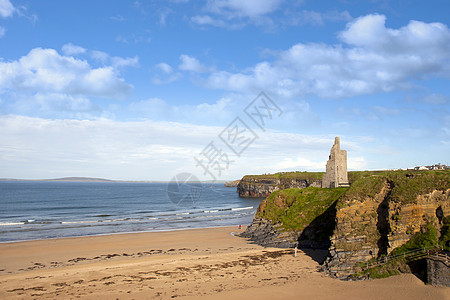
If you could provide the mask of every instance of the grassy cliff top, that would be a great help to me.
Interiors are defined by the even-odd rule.
[[[361,199],[369,197],[373,197],[380,192],[385,184],[389,182],[391,189],[390,200],[400,203],[412,203],[416,201],[418,195],[422,195],[430,193],[435,190],[445,191],[450,188],[450,170],[420,171],[401,170],[397,171],[358,172],[353,173],[354,180],[349,190],[344,197],[347,199]]]
[[[428,194],[434,190],[445,190],[450,188],[450,170],[436,170],[432,171],[426,170],[383,170],[381,171],[352,171],[348,172],[348,177],[351,187],[347,194],[347,198],[354,198],[372,197],[380,192],[386,182],[391,183],[391,200],[402,203],[409,203],[414,202],[418,195]],[[317,180],[321,180],[324,172],[282,172],[273,174],[253,175],[247,175],[243,177],[244,182],[246,180],[258,179],[262,180],[266,179],[282,179]]]
[[[428,194],[436,190],[443,191],[450,189],[450,170],[438,170],[434,171],[387,171],[355,172],[352,176],[356,179],[349,188],[337,188],[333,189],[309,187],[302,189],[287,189],[274,192],[262,202],[256,215],[257,218],[263,218],[269,220],[274,224],[280,223],[285,230],[301,231],[317,217],[324,213],[328,208],[336,202],[339,207],[345,206],[347,201],[362,200],[373,197],[382,191],[383,187],[389,185],[391,189],[390,197],[390,201],[406,204],[416,202],[417,196]]]
[[[245,175],[242,180],[249,179],[295,179],[304,180],[302,179],[309,180],[321,180],[323,176],[324,172],[303,172],[298,171],[294,172],[280,172],[272,174],[252,175]]]
[[[291,172],[280,172],[272,174],[252,175],[245,175],[242,180],[249,179],[295,179],[304,180],[302,179],[311,180],[321,180],[326,172],[318,172],[296,171]],[[397,172],[395,171],[382,170],[384,171],[352,171],[348,172],[348,176],[349,182],[353,182],[361,178],[376,175],[384,175],[393,172]]]
[[[258,210],[256,217],[270,220],[273,224],[280,223],[285,230],[301,231],[313,221],[317,217],[325,212],[348,188],[323,189],[321,188],[310,187],[302,189],[287,189],[274,192],[266,199],[263,202]]]

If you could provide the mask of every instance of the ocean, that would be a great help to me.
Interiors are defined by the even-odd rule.
[[[235,187],[225,187],[221,184],[197,184],[173,185],[165,183],[88,182],[28,181],[0,181],[0,242],[7,242],[80,236],[86,236],[121,233],[176,230],[183,229],[246,225],[251,223],[261,199],[239,198]]]

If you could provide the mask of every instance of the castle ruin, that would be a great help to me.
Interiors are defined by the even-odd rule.
[[[323,177],[322,182],[322,188],[349,187],[347,169],[347,150],[340,150],[340,138],[336,136],[334,144],[331,149],[329,159],[326,165],[326,172]]]

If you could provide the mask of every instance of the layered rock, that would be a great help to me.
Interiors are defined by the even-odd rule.
[[[450,216],[450,171],[385,171],[383,172],[365,172],[354,174],[356,179],[349,188],[326,189],[316,188],[289,189],[275,192],[261,203],[254,220],[243,235],[261,245],[268,246],[320,248],[328,245],[329,256],[324,265],[324,269],[336,276],[342,278],[354,272],[358,262],[363,262],[389,254],[395,248],[404,244],[418,232],[422,232],[429,222],[440,232],[446,217]]]
[[[229,181],[224,183],[224,187],[237,187],[240,181],[240,178],[239,180]]]
[[[241,236],[248,238],[256,243],[264,246],[279,247],[299,247],[328,249],[329,245],[329,238],[333,231],[335,224],[336,201],[346,189],[325,189],[311,187],[303,189],[289,189],[275,192],[269,197],[261,202],[253,222]]]
[[[241,180],[237,186],[237,191],[240,197],[264,198],[268,196],[275,191],[292,188],[303,188],[311,186],[316,187],[321,187],[321,179],[309,178],[284,178],[275,174],[271,176],[244,176]]]
[[[297,245],[297,240],[299,236],[299,232],[290,231],[286,231],[280,230],[280,224],[272,224],[272,222],[263,218],[257,218],[247,227],[246,231],[241,234],[241,237],[247,238],[257,244],[267,247],[292,248]]]
[[[369,192],[359,195],[351,190],[339,200],[336,216],[336,228],[331,239],[330,256],[326,263],[327,271],[339,277],[346,276],[355,270],[351,269],[359,262],[363,262],[371,259],[390,254],[392,250],[404,244],[415,234],[421,231],[430,222],[440,231],[444,217],[450,215],[450,183],[447,176],[446,182],[435,183],[436,189],[429,190],[432,183],[427,186],[424,183],[432,178],[420,178],[423,174],[417,174],[417,178],[408,174],[404,175],[405,179],[400,176],[392,176],[367,178],[362,181],[371,187]]]

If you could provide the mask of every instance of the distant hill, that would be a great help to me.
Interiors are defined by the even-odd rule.
[[[105,179],[101,178],[80,177],[62,177],[64,178],[48,179],[43,180],[46,181],[61,181],[80,182],[114,182],[114,180]]]
[[[43,181],[47,181],[68,182],[111,182],[134,183],[168,183],[171,181],[159,180],[114,180],[101,178],[81,177],[62,177],[64,178],[42,179],[27,179],[5,178],[0,178],[0,181],[32,181],[36,182]],[[217,181],[211,180],[204,181],[197,181],[204,184],[211,183],[218,184],[222,184],[226,181],[216,180]],[[193,180],[189,182],[194,182]]]
[[[57,181],[76,182],[117,182],[114,180],[112,180],[100,178],[80,177],[64,177],[64,178],[44,179],[25,179],[5,178],[0,178],[0,181]]]

